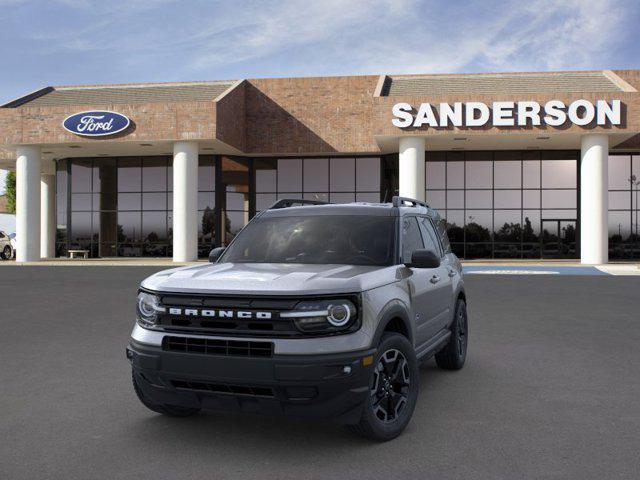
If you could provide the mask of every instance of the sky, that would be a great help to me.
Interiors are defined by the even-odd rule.
[[[640,68],[640,3],[636,0],[550,0],[506,1],[480,0],[470,2],[451,0],[279,0],[275,1],[137,0],[0,0],[0,104],[45,86],[116,83],[213,80],[267,77],[421,73],[458,73]],[[4,183],[0,177],[0,192]]]

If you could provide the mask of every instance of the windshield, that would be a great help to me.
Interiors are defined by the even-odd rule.
[[[394,259],[395,217],[359,216],[325,216],[320,215],[303,217],[294,216],[257,218],[250,222],[234,240],[221,257],[220,262],[253,263],[295,263],[318,264],[383,265],[391,265]]]

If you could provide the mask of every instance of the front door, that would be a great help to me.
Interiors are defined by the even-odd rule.
[[[577,232],[577,220],[573,219],[541,219],[541,248],[542,258],[577,258],[576,234]]]

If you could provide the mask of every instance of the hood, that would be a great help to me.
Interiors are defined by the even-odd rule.
[[[396,281],[398,266],[383,267],[378,266],[329,265],[301,264],[223,263],[183,267],[159,272],[144,280],[140,286],[153,291],[223,294],[265,294],[296,295],[334,293],[354,293],[364,291]]]

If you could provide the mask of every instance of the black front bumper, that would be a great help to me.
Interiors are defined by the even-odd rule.
[[[369,381],[372,364],[363,365],[363,358],[375,354],[375,349],[355,353],[323,355],[275,355],[271,358],[223,356],[165,351],[161,348],[138,343],[132,340],[127,349],[127,356],[131,362],[136,380],[144,396],[154,403],[215,410],[230,410],[335,420],[341,423],[357,423],[360,418],[363,405],[369,391]]]

